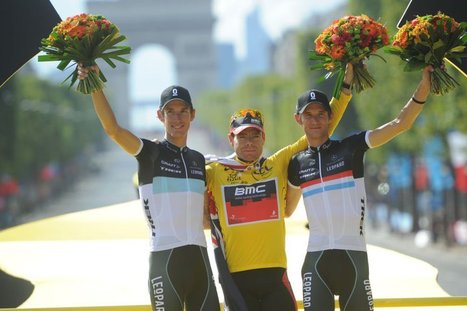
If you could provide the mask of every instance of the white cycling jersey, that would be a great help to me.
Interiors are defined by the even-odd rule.
[[[366,246],[364,232],[364,224],[367,202],[364,181],[364,167],[363,162],[364,154],[369,148],[367,131],[347,137],[341,141],[329,140],[317,148],[311,147],[296,154],[289,163],[288,174],[289,185],[301,188],[304,203],[309,224],[309,233],[308,252],[335,249],[366,251]]]
[[[202,154],[187,147],[178,147],[165,140],[159,143],[152,142],[148,140],[142,139],[143,144],[140,152],[135,156],[139,163],[138,174],[140,200],[146,214],[151,236],[150,251],[159,251],[187,245],[197,245],[206,247],[206,243],[203,225],[204,195],[206,185],[205,180],[205,160]]]

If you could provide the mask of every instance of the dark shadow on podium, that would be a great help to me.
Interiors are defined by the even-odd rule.
[[[0,308],[16,308],[22,304],[30,297],[33,292],[35,287],[30,281],[20,278],[13,276],[0,269]]]

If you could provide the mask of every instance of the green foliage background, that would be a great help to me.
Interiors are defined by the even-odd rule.
[[[319,78],[326,72],[309,71],[308,51],[314,48],[314,40],[327,25],[320,25],[319,28],[301,29],[295,33],[297,48],[295,76],[287,78],[272,74],[250,77],[242,81],[231,91],[206,92],[199,100],[197,116],[204,122],[214,127],[217,132],[224,136],[228,129],[229,117],[237,109],[248,107],[260,109],[266,116],[266,152],[273,152],[294,141],[303,133],[293,119],[294,108],[298,95],[306,89],[317,88],[331,95],[334,81],[319,82]],[[400,110],[411,97],[420,79],[421,72],[404,72],[401,60],[394,55],[386,54],[381,50],[377,53],[384,57],[386,62],[374,57],[369,60],[368,68],[377,81],[376,87],[354,96],[335,134],[336,137],[342,137],[354,132],[377,127],[395,118]],[[383,163],[390,152],[404,152],[415,154],[419,151],[423,142],[434,135],[438,135],[444,138],[449,131],[456,130],[467,133],[467,109],[466,78],[458,71],[448,64],[447,70],[461,85],[445,96],[430,96],[421,115],[412,129],[386,145],[376,149],[367,155],[371,162]],[[408,3],[407,1],[380,0],[349,0],[346,13],[353,15],[365,14],[382,22],[387,27],[391,38],[397,31],[396,26]],[[446,158],[450,155],[445,151],[441,150],[442,155]],[[334,16],[334,20],[342,16]]]
[[[90,147],[95,146],[101,136],[101,131],[91,103],[87,97],[62,86],[39,79],[33,75],[23,74],[17,74],[2,87],[0,94],[0,172],[21,178],[33,176],[43,167],[51,162],[64,163],[82,154]]]

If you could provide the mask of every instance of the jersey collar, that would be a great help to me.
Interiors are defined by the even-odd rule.
[[[165,139],[161,141],[161,144],[165,145],[169,150],[174,152],[175,153],[185,152],[189,149],[188,148],[187,146],[179,147],[174,144],[170,142],[166,139]]]
[[[253,169],[259,169],[266,159],[266,158],[262,156],[257,160],[253,162],[245,162],[240,160],[235,153],[234,153],[226,157],[218,157],[214,155],[206,155],[205,158],[208,164],[213,162],[217,162],[233,170],[240,171],[245,171]]]
[[[331,145],[332,142],[331,139],[326,140],[324,143],[317,147],[315,147],[309,146],[308,149],[310,152],[315,153],[328,149]]]

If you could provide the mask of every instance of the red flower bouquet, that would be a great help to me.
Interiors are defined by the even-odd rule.
[[[309,56],[310,60],[320,62],[311,67],[311,71],[324,68],[330,72],[324,78],[328,78],[336,74],[338,75],[337,82],[334,91],[334,96],[338,96],[342,84],[346,64],[350,62],[354,65],[354,78],[353,87],[358,94],[362,91],[375,85],[375,80],[369,73],[363,63],[366,59],[375,54],[376,51],[389,43],[389,38],[387,30],[384,26],[373,19],[365,15],[358,16],[347,16],[335,21],[318,36],[315,41],[315,50],[310,52]]]
[[[130,53],[131,47],[116,45],[127,38],[120,34],[118,28],[103,16],[87,14],[83,13],[66,19],[54,27],[52,31],[48,37],[41,40],[41,45],[40,50],[46,53],[38,56],[38,61],[59,61],[57,68],[64,71],[71,62],[75,65],[73,72],[66,78],[64,82],[71,79],[70,88],[75,83],[78,77],[77,70],[77,63],[82,63],[87,66],[96,65],[96,59],[101,58],[114,69],[116,66],[113,60],[129,63],[129,60],[122,58],[121,56]],[[98,74],[91,70],[87,79],[78,81],[77,90],[85,94],[89,94],[104,87],[103,82],[107,81],[101,70]]]
[[[467,40],[466,29],[467,23],[458,23],[453,18],[441,13],[434,15],[419,16],[403,25],[396,34],[393,41],[392,46],[384,48],[386,52],[397,55],[406,63],[404,69],[406,71],[419,70],[427,65],[431,65],[435,68],[432,77],[432,81],[431,93],[438,95],[442,95],[455,88],[455,86],[460,84],[451,76],[446,71],[441,68],[444,57],[461,62],[459,58],[467,56],[464,52],[466,47]]]

